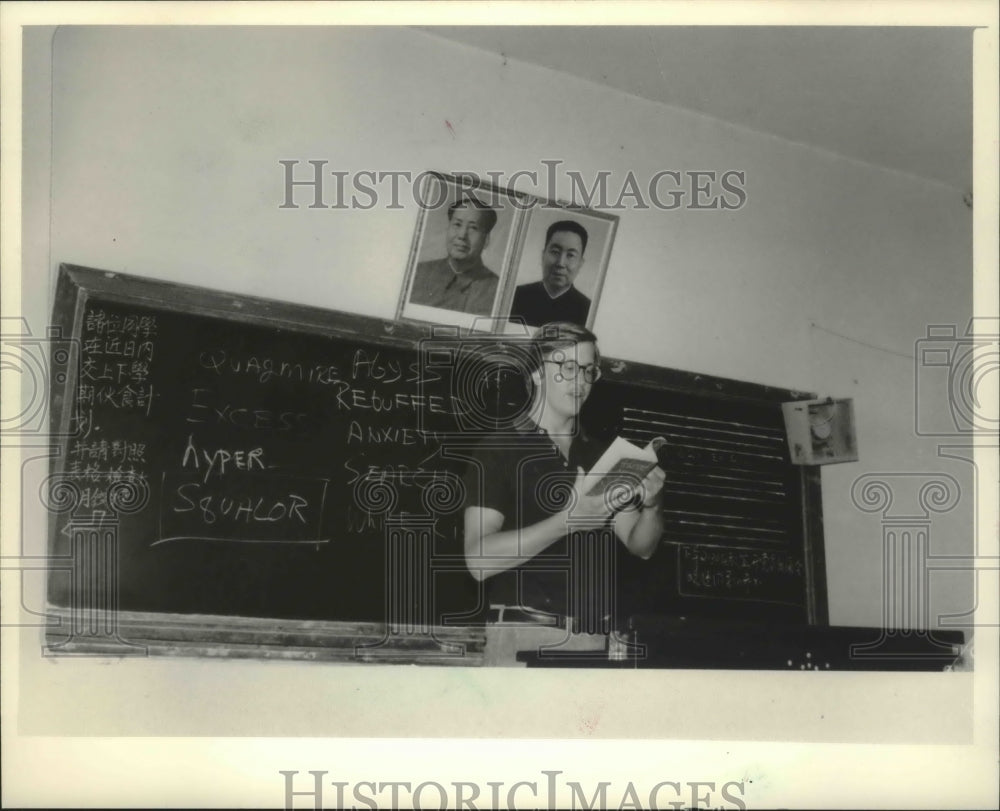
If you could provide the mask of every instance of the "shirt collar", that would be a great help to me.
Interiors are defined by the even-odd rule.
[[[568,294],[573,288],[573,283],[566,288],[560,292],[553,295],[549,291],[543,280],[542,284],[542,288],[550,300],[555,300],[560,298]]]
[[[530,436],[534,436],[549,439],[549,434],[547,430],[540,426],[531,419],[526,417],[514,427],[518,432]],[[573,435],[572,439],[575,444],[577,441],[588,442],[589,438],[578,423],[578,430]]]

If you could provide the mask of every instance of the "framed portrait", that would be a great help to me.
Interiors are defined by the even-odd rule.
[[[494,331],[498,321],[524,209],[530,205],[530,198],[467,176],[460,178],[438,173],[426,173],[418,188],[419,215],[397,311],[399,319],[451,325],[479,331]]]
[[[526,215],[511,272],[512,278],[503,304],[503,315],[508,318],[507,331],[520,331],[526,326],[530,329],[555,321],[569,321],[593,327],[619,217],[594,210],[557,205],[550,202],[533,207]]]

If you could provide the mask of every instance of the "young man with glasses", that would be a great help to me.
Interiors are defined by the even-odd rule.
[[[663,529],[659,506],[665,474],[656,466],[632,492],[610,496],[585,494],[583,476],[601,456],[605,445],[586,436],[579,424],[579,413],[600,373],[596,335],[578,324],[563,322],[542,326],[532,340],[534,396],[528,418],[514,430],[501,432],[480,442],[466,478],[465,557],[471,575],[486,585],[489,607],[486,664],[516,664],[514,652],[547,645],[599,656],[606,644],[607,620],[614,608],[614,544],[620,542],[631,553],[647,559],[657,549]]]

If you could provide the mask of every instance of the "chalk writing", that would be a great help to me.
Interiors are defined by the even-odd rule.
[[[361,389],[353,387],[349,382],[341,381],[336,386],[333,394],[337,410],[346,411],[358,410],[371,411],[378,413],[397,411],[408,411],[414,414],[425,408],[432,414],[450,415],[454,413],[449,406],[445,397],[440,395],[426,395],[408,392],[383,393],[376,388]]]
[[[119,314],[113,313],[109,314],[102,308],[87,312],[85,320],[85,333],[95,333],[99,335],[109,335],[120,334],[135,337],[151,338],[157,334],[157,325],[156,316],[151,315]]]
[[[384,513],[374,512],[349,504],[345,510],[346,529],[349,533],[363,535],[381,534],[385,524],[386,518]]]
[[[683,546],[682,551],[683,559],[704,564],[746,569],[758,572],[786,574],[796,576],[803,575],[803,563],[801,558],[780,552],[705,547]]]
[[[244,471],[232,471],[223,479],[214,479],[212,484],[177,473],[164,473],[161,489],[161,509],[159,538],[152,541],[154,546],[167,540],[190,539],[227,539],[272,543],[320,541],[320,527],[328,480],[274,475],[251,474]]]
[[[361,444],[392,445],[396,444],[406,446],[421,444],[438,444],[438,435],[434,432],[424,431],[408,427],[390,426],[378,426],[364,425],[357,420],[352,420],[348,426],[347,435],[347,444]]]
[[[136,364],[142,364],[152,362],[154,353],[154,342],[150,340],[140,341],[115,336],[104,338],[87,338],[83,340],[82,346],[83,352],[92,357],[100,355],[133,359]],[[137,365],[136,370],[143,368]]]
[[[201,352],[198,357],[199,368],[211,371],[218,375],[245,376],[254,381],[261,384],[284,381],[313,383],[319,385],[328,385],[340,381],[340,374],[337,365],[332,363],[305,364],[295,361],[255,355],[235,356],[223,349],[219,348]]]
[[[266,469],[262,460],[263,448],[259,447],[246,450],[230,450],[222,448],[218,448],[210,452],[206,449],[197,447],[192,433],[188,438],[181,464],[182,468],[204,469],[204,483],[214,474],[221,477],[227,473],[227,465],[230,470],[243,470]]]
[[[393,482],[402,487],[426,487],[435,482],[450,481],[453,475],[446,471],[419,466],[415,467],[404,464],[387,465],[383,466],[369,465],[363,469],[356,467],[358,460],[352,456],[343,462],[344,469],[352,474],[346,483],[353,485],[360,481],[377,482]]]
[[[125,440],[107,440],[103,439],[90,442],[83,440],[75,440],[70,444],[69,458],[76,460],[131,462],[144,463],[146,444],[142,442],[137,442]]]
[[[687,596],[709,596],[779,602],[785,602],[789,587],[800,581],[804,573],[804,564],[802,558],[782,552],[687,546],[680,548],[681,564],[678,572],[680,594]]]
[[[147,442],[140,436],[132,437],[110,432],[107,427],[117,422],[113,416],[119,412],[150,416],[156,394],[151,380],[158,327],[157,316],[108,312],[102,308],[86,312],[81,343],[80,370],[72,419],[75,436],[68,442],[64,470],[65,477],[76,485],[78,493],[77,516],[96,513],[115,506],[109,498],[109,489],[122,482],[145,485],[148,460]]]
[[[402,377],[403,371],[399,362],[392,360],[381,362],[381,353],[377,351],[372,353],[364,349],[355,350],[351,371],[352,379],[357,380],[367,379],[388,384],[396,382]]]
[[[176,498],[171,507],[177,513],[199,510],[203,521],[207,524],[213,524],[218,519],[230,519],[235,522],[274,522],[286,519],[299,521],[304,524],[309,523],[302,509],[308,508],[308,500],[295,493],[289,493],[276,497],[258,497],[251,495],[225,496],[212,493],[202,496],[201,483],[192,483],[179,486],[175,492]]]
[[[136,409],[142,411],[148,416],[151,409],[154,393],[152,384],[146,385],[135,385],[130,382],[122,385],[108,384],[97,386],[86,384],[80,384],[78,394],[78,404],[82,407],[93,405],[100,406],[105,406],[118,410],[129,410]]]
[[[205,388],[193,388],[191,392],[191,397],[186,422],[197,424],[229,425],[239,428],[257,430],[292,431],[310,428],[313,420],[308,413],[288,410],[284,411],[276,411],[266,408],[259,408],[252,404],[215,403],[212,399],[213,391]]]

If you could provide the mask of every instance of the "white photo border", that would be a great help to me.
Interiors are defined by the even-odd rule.
[[[421,181],[418,197],[419,211],[407,262],[406,270],[397,305],[396,321],[454,326],[474,332],[497,332],[502,325],[498,320],[505,301],[525,217],[525,210],[531,206],[527,196],[510,189],[497,186],[474,176],[465,174],[460,177],[432,170],[425,173]],[[465,194],[486,193],[491,201],[504,200],[513,212],[500,266],[496,271],[499,281],[492,308],[487,316],[413,303],[409,300],[428,225],[428,215],[434,214],[445,206],[430,206],[427,192],[432,181],[443,185],[450,190],[446,202]]]
[[[510,266],[499,312],[501,318],[507,320],[507,331],[521,331],[524,327],[520,319],[512,322],[510,314],[515,290],[518,283],[518,275],[532,221],[540,211],[550,212],[554,210],[562,212],[566,219],[579,218],[589,218],[604,221],[608,227],[598,262],[598,270],[590,297],[591,303],[584,326],[589,329],[593,328],[617,232],[620,216],[603,211],[535,197],[534,204],[524,215]],[[593,255],[588,255],[588,259],[594,259]]]

